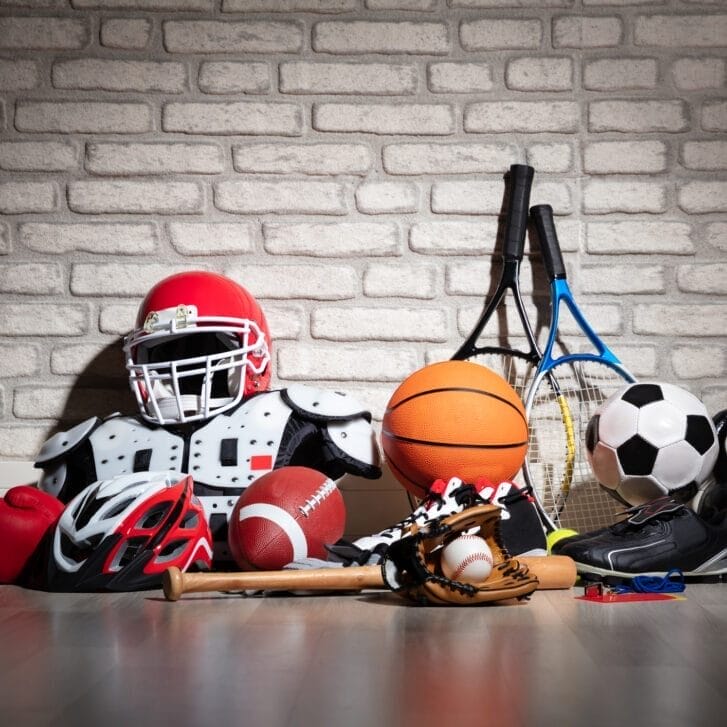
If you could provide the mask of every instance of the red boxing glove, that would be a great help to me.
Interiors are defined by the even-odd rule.
[[[55,497],[30,485],[22,485],[11,488],[0,501],[0,584],[18,583],[26,567],[40,546],[45,536],[56,524],[64,509],[64,505]]]

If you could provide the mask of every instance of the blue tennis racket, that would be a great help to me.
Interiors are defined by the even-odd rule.
[[[623,506],[601,489],[593,475],[586,456],[585,435],[587,426],[595,411],[608,397],[635,379],[593,329],[576,303],[569,286],[550,205],[536,205],[530,211],[540,243],[543,259],[550,283],[551,303],[551,322],[542,357],[526,397],[525,403],[530,429],[529,445],[523,474],[536,495],[549,530],[565,527],[585,533],[613,524]],[[566,308],[594,349],[592,353],[556,353],[562,308]]]

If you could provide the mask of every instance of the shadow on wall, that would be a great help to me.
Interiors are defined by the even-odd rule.
[[[76,374],[55,428],[48,432],[49,437],[58,431],[64,430],[90,417],[97,416],[103,419],[116,412],[127,414],[134,414],[138,411],[136,402],[129,386],[122,348],[122,337],[101,349],[80,373]]]

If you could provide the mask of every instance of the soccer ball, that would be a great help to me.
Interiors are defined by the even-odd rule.
[[[630,506],[639,505],[666,494],[672,494],[685,501],[693,496],[696,489],[711,473],[717,459],[719,448],[716,429],[702,402],[688,391],[671,384],[650,382],[629,384],[611,396],[598,408],[588,424],[586,435],[587,456],[594,474],[601,486],[617,499]]]

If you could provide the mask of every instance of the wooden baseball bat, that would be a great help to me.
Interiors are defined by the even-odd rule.
[[[201,592],[259,590],[275,591],[284,590],[334,591],[341,590],[383,589],[385,585],[379,566],[352,566],[354,567],[248,572],[214,572],[184,573],[175,567],[170,568],[163,574],[163,590],[168,601],[177,601],[183,593]],[[529,568],[530,572],[538,578],[540,590],[567,589],[574,585],[577,575],[574,561],[569,556],[523,556],[515,559]]]

